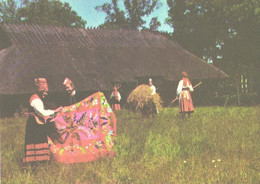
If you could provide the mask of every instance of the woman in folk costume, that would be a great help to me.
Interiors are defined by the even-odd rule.
[[[45,110],[43,101],[48,92],[48,87],[47,82],[45,78],[35,78],[35,83],[37,91],[36,93],[32,95],[29,101],[30,109],[29,117],[27,121],[26,127],[25,140],[25,156],[23,160],[24,163],[34,164],[40,161],[46,161],[50,159],[49,154],[49,149],[47,139],[47,135],[51,133],[55,134],[57,132],[53,132],[53,127],[50,123],[54,124],[54,122],[47,121],[47,117],[55,117],[56,113],[62,110],[62,106],[55,110]]]
[[[120,104],[121,96],[118,90],[120,88],[120,84],[114,86],[113,91],[111,94],[110,98],[112,105],[112,109],[115,110],[120,110],[121,108]]]
[[[190,81],[187,76],[187,74],[186,72],[182,72],[182,80],[180,80],[177,89],[177,94],[179,98],[179,112],[183,114],[184,117],[186,113],[190,117],[191,112],[194,112],[194,108],[190,92],[193,92],[194,90]]]

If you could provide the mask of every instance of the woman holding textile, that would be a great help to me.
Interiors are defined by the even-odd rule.
[[[23,160],[24,163],[28,163],[32,164],[41,161],[46,161],[50,159],[49,155],[49,151],[47,139],[47,135],[54,135],[59,133],[52,131],[57,130],[53,128],[55,122],[50,122],[46,119],[56,116],[54,115],[63,109],[61,107],[55,110],[46,110],[44,107],[44,99],[48,93],[48,87],[47,82],[45,78],[36,78],[35,83],[37,92],[31,96],[29,101],[30,109],[29,117],[27,121],[26,127],[25,140],[25,156]],[[56,136],[57,139],[61,137]]]

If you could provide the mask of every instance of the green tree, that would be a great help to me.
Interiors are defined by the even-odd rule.
[[[106,13],[106,16],[104,24],[101,25],[101,27],[108,28],[118,28],[122,27],[123,28],[127,28],[128,26],[128,22],[126,18],[125,17],[125,12],[119,9],[118,4],[118,0],[112,0],[112,2],[110,3],[106,3],[101,6],[99,6],[95,7],[96,10],[100,12],[102,12],[102,11]]]
[[[23,3],[24,7],[19,8],[18,13],[19,17],[21,17],[21,22],[32,23],[49,25],[48,24],[54,25],[74,27],[80,27],[84,28],[86,23],[75,11],[73,11],[68,3],[64,3],[64,4],[57,0],[33,0],[31,1],[27,0]]]
[[[2,0],[0,3],[0,22],[4,22],[15,23],[19,22],[19,18],[17,16],[17,12],[18,8],[16,2],[14,0],[10,0],[4,1]]]
[[[154,31],[158,30],[158,29],[161,25],[161,23],[159,22],[157,17],[153,17],[155,18],[152,18],[149,25],[150,29],[150,30]]]
[[[97,6],[96,9],[98,11],[102,11],[106,13],[107,15],[104,24],[100,26],[103,27],[107,27],[114,28],[114,27],[118,28],[139,29],[145,28],[146,20],[145,22],[144,17],[149,15],[156,9],[154,8],[159,8],[160,5],[158,0],[125,0],[124,3],[124,10],[120,10],[119,6],[118,5],[120,1],[118,0],[112,0],[112,2],[110,3],[106,3],[101,6]],[[155,16],[151,20],[150,24],[150,28],[154,30],[157,29],[160,24],[160,23]]]
[[[21,0],[18,8],[17,1],[13,0],[2,0],[0,3],[0,23],[30,23],[48,25],[55,25],[73,27],[79,27],[84,28],[86,23],[75,11],[73,11],[68,3],[64,3],[64,4],[57,0]],[[7,47],[11,44],[6,34],[0,28],[0,50]]]
[[[19,19],[17,15],[18,8],[16,2],[14,0],[10,0],[4,1],[2,0],[0,3],[0,23],[3,22],[15,23],[19,22]],[[11,45],[11,44],[10,40],[9,40],[7,35],[5,34],[1,28],[0,29],[0,50],[7,47]]]
[[[214,60],[218,57],[219,48],[222,44],[222,40],[216,39],[220,36],[223,36],[224,32],[222,31],[226,29],[226,23],[224,18],[223,9],[221,1],[217,0],[167,0],[168,5],[170,8],[168,13],[169,17],[167,22],[174,27],[174,32],[173,36],[183,47],[195,54],[205,59]]]
[[[256,66],[259,66],[259,56],[260,42],[259,44],[260,36],[259,32],[260,30],[260,0],[175,0],[167,0],[169,9],[167,22],[172,26],[174,30],[173,37],[186,49],[204,59],[211,62],[225,71],[237,82],[239,80],[242,73],[248,73],[247,75],[251,77],[251,82],[256,84],[257,72],[255,70]]]
[[[73,11],[68,3],[62,3],[58,0],[22,0],[18,8],[16,0],[2,0],[0,3],[0,22],[13,23],[19,23],[23,22],[27,23],[44,24],[56,25],[74,27],[85,27],[86,21],[81,18],[75,11]]]

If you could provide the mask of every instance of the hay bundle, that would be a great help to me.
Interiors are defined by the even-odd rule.
[[[142,84],[142,85],[137,86],[130,94],[127,99],[127,107],[128,107],[133,110],[139,110],[144,114],[150,114],[155,113],[162,108],[162,101],[159,95],[159,94],[155,93],[157,94],[152,95],[152,90],[151,90],[149,85]]]

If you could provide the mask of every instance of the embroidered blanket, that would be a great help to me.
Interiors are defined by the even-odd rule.
[[[116,118],[105,97],[103,93],[97,92],[77,103],[70,106],[64,107],[63,112],[59,113],[54,120],[57,128],[65,142],[64,144],[53,144],[51,140],[48,137],[48,141],[50,148],[55,160],[62,163],[72,163],[93,161],[105,156],[113,157],[115,155],[114,146],[114,136],[116,136]]]

